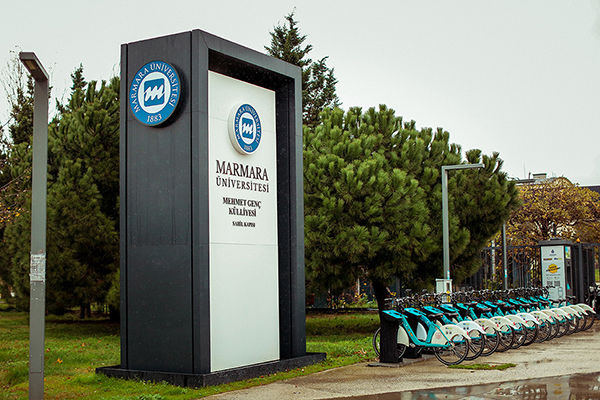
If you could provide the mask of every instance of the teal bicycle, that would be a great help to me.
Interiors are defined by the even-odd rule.
[[[404,354],[407,347],[415,348],[419,351],[425,348],[431,349],[438,360],[446,365],[456,365],[465,360],[469,351],[470,337],[463,329],[456,325],[451,324],[439,326],[434,323],[423,313],[413,308],[403,308],[401,299],[394,299],[398,309],[392,310],[384,310],[382,317],[394,320],[399,324],[397,335],[397,348],[400,359]],[[380,345],[381,327],[373,335],[373,345],[376,355],[380,356]]]

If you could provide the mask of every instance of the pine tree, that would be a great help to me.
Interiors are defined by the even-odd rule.
[[[426,252],[429,241],[428,210],[424,191],[419,186],[419,182],[406,171],[396,167],[390,160],[398,160],[398,149],[392,143],[402,124],[401,119],[394,116],[394,112],[382,106],[378,112],[371,108],[364,116],[359,109],[353,109],[345,114],[339,109],[324,111],[322,122],[313,129],[304,128],[305,207],[305,239],[307,278],[312,288],[339,292],[354,283],[358,277],[365,277],[373,282],[380,307],[385,296],[385,284],[395,275],[410,275],[416,268],[413,254]]]
[[[72,76],[74,89],[69,102],[49,127],[47,250],[47,309],[51,312],[59,313],[73,306],[79,306],[82,316],[89,315],[91,303],[104,301],[118,268],[119,117],[119,78],[114,78],[109,82],[102,82],[99,89],[94,81],[83,86],[83,70],[81,66]],[[26,200],[22,205],[20,215],[8,224],[4,237],[12,271],[12,281],[22,307],[26,308],[28,301],[28,275],[30,216],[30,201]],[[17,145],[11,155],[11,170],[13,175],[26,174],[32,164],[29,146]]]
[[[294,19],[294,12],[293,12],[284,17],[288,21],[288,26],[284,25],[279,25],[275,27],[273,32],[270,32],[271,36],[271,47],[264,46],[270,56],[280,59],[302,68],[303,70],[311,64],[312,60],[304,58],[312,49],[312,45],[302,46],[306,39],[306,35],[301,35],[297,23]]]
[[[442,277],[441,192],[441,166],[463,163],[460,146],[449,143],[449,133],[440,128],[435,132],[429,128],[416,130],[414,121],[405,122],[383,104],[376,111],[373,107],[364,113],[357,107],[345,113],[338,109],[323,111],[321,123],[313,129],[304,127],[305,240],[306,272],[310,287],[316,291],[329,290],[335,294],[351,286],[359,276],[372,281],[380,309],[388,294],[386,286],[395,276],[414,286],[432,286],[432,279]],[[457,171],[449,180],[451,212],[450,224],[451,260],[456,265],[451,271],[456,281],[472,272],[474,267],[471,256],[483,246],[482,242],[493,236],[516,205],[516,194],[514,187],[500,170],[501,160],[496,155],[484,158],[485,171]],[[480,158],[480,151],[467,152],[467,161],[472,162]]]
[[[2,70],[2,74],[1,82],[10,108],[8,129],[10,144],[16,144],[22,143],[30,141],[33,132],[33,114],[34,92],[34,80],[26,71],[16,51],[10,51],[10,56],[6,65]]]
[[[10,138],[13,145],[28,142],[30,141],[33,133],[34,84],[33,78],[29,77],[27,81],[27,86],[26,91],[19,87],[16,90],[16,96],[15,100],[11,105],[11,118],[14,122],[10,125],[9,130]]]
[[[2,83],[10,108],[8,121],[0,131],[1,135],[0,152],[0,293],[3,298],[11,298],[9,294],[12,283],[12,273],[10,259],[6,244],[3,239],[6,226],[15,216],[19,216],[24,197],[23,194],[29,186],[30,169],[21,169],[18,174],[14,174],[10,164],[15,160],[25,155],[24,149],[30,146],[33,129],[34,83],[33,79],[25,73],[25,69],[16,52],[12,51],[6,66],[2,71]]]
[[[60,314],[74,306],[79,306],[83,316],[89,315],[90,304],[97,302],[102,302],[110,286],[110,281],[117,268],[118,252],[118,235],[113,221],[100,211],[101,197],[92,179],[92,169],[83,170],[81,163],[66,159],[60,170],[58,178],[49,188],[48,199],[47,260],[47,293],[46,304],[49,312]],[[29,294],[29,252],[24,250],[29,249],[29,237],[26,233],[30,232],[30,211],[25,213],[7,228],[6,234],[11,251],[14,255],[12,261],[14,287],[17,293],[17,299],[21,308],[26,308]],[[25,210],[31,210],[29,201]]]
[[[276,25],[271,33],[271,43],[270,47],[265,46],[265,49],[270,56],[277,58],[302,68],[302,93],[303,115],[303,124],[312,127],[318,123],[320,112],[327,107],[333,108],[341,105],[335,87],[338,81],[334,76],[334,69],[329,69],[326,65],[327,56],[314,63],[310,58],[305,58],[312,49],[312,45],[303,46],[307,35],[301,35],[298,27],[298,23],[294,18],[294,11],[285,17],[287,25]]]
[[[84,78],[83,73],[84,69],[82,64],[80,64],[78,68],[76,68],[74,72],[70,75],[73,83],[71,87],[71,91],[74,92],[78,90],[82,90],[86,88],[87,83]]]
[[[329,69],[326,65],[327,56],[312,64],[305,70],[309,73],[306,85],[306,93],[303,92],[303,121],[305,125],[312,126],[316,125],[319,121],[320,113],[327,107],[331,108],[340,106],[341,104],[337,96],[335,86],[338,82],[334,75],[334,69]]]
[[[502,224],[510,218],[511,212],[518,208],[520,204],[518,192],[513,181],[509,180],[507,174],[501,170],[503,162],[500,158],[498,153],[494,153],[490,156],[484,155],[477,148],[466,152],[464,162],[472,164],[481,163],[485,164],[482,169],[472,170],[452,171],[449,175],[448,189],[449,197],[450,241],[450,268],[452,280],[457,283],[479,270],[481,264],[480,251],[502,229]],[[425,282],[431,282],[436,278],[441,278],[441,273],[443,252],[441,246],[432,253],[427,263],[420,266],[421,270],[429,272],[421,277]],[[432,219],[431,224],[434,228],[436,242],[441,244],[442,236],[441,212]],[[439,201],[431,206],[441,210]]]

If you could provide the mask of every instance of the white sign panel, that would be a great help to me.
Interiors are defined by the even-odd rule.
[[[45,282],[46,274],[46,254],[44,253],[39,254],[35,253],[30,253],[30,282]]]
[[[275,92],[209,71],[209,198],[211,370],[216,371],[279,359],[279,297],[277,215],[277,187],[275,113]]]
[[[564,246],[541,246],[541,252],[542,262],[541,266],[542,270],[542,286],[549,286],[549,297],[555,300],[564,298],[566,294],[565,261]]]

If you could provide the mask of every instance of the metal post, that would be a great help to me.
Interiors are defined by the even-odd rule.
[[[46,261],[46,220],[47,166],[48,116],[48,75],[34,53],[28,52],[20,52],[19,57],[32,76],[35,80],[33,130],[32,198],[31,219],[30,295],[30,340],[29,363],[29,400],[43,400],[44,393],[45,291]]]
[[[449,209],[448,200],[448,173],[444,166],[442,168],[442,206],[443,228],[443,264],[444,272],[443,279],[450,279],[450,266],[449,255],[449,224],[448,207]]]
[[[579,285],[578,302],[581,303],[585,302],[585,296],[589,291],[590,284],[591,280],[589,278],[589,274],[585,273],[588,277],[587,281],[584,281],[584,276],[583,253],[583,246],[580,241],[578,244],[578,269]],[[572,266],[574,263],[572,260]]]
[[[508,277],[507,270],[508,272],[507,259],[507,254],[506,233],[506,223],[503,223],[502,230],[502,254],[503,272],[504,276],[503,281],[503,286],[504,290],[508,290]]]
[[[490,280],[490,286],[488,289],[492,290],[496,290],[494,288],[495,277],[496,259],[496,244],[495,240],[491,240],[491,260],[490,264],[491,266],[490,271],[491,269]]]
[[[448,170],[465,169],[483,168],[484,164],[480,163],[478,164],[470,164],[448,165],[441,167],[442,175],[442,207],[443,229],[443,257],[444,279],[450,280],[449,236],[448,197]]]

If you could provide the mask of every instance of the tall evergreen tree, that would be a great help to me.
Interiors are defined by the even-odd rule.
[[[335,86],[338,82],[334,75],[334,69],[326,67],[327,56],[315,62],[306,56],[313,49],[312,45],[304,45],[307,35],[301,35],[298,27],[298,23],[294,18],[294,11],[285,17],[287,25],[276,25],[271,33],[271,47],[264,46],[269,55],[300,67],[302,71],[302,92],[303,114],[303,124],[312,127],[318,123],[320,112],[327,107],[337,107],[341,104],[337,95]]]
[[[60,312],[79,305],[82,317],[89,313],[91,303],[104,301],[118,267],[118,250],[119,130],[119,78],[114,78],[109,82],[102,82],[99,89],[94,81],[84,85],[82,66],[73,75],[73,90],[68,104],[60,110],[60,114],[49,127],[49,161],[47,240],[47,307],[50,312]],[[26,201],[19,216],[8,225],[4,236],[11,262],[13,283],[23,307],[27,305],[29,247],[25,245],[29,239],[30,223],[30,201]],[[15,176],[31,167],[31,155],[29,146],[17,145],[11,155],[11,170]]]
[[[16,96],[14,102],[12,102],[10,115],[12,120],[14,121],[9,127],[9,133],[12,144],[17,144],[29,142],[33,133],[33,119],[34,97],[34,80],[30,77],[28,78],[26,90],[20,87],[16,88]]]
[[[297,66],[301,67],[305,74],[305,68],[311,64],[312,60],[308,58],[304,59],[312,49],[312,45],[307,45],[302,47],[306,39],[306,35],[301,35],[297,23],[294,19],[294,11],[285,17],[289,25],[279,25],[275,26],[273,32],[270,32],[271,36],[271,47],[265,46],[265,49],[270,56],[280,59]],[[304,74],[303,79],[308,79],[308,75]]]
[[[364,113],[358,107],[345,113],[338,109],[324,111],[320,124],[313,129],[304,127],[305,238],[307,277],[313,289],[338,292],[352,285],[358,277],[365,277],[372,282],[380,308],[388,294],[386,286],[394,276],[406,282],[429,284],[442,275],[441,194],[441,166],[463,163],[460,147],[449,142],[449,134],[439,128],[435,133],[429,128],[416,130],[414,121],[404,123],[393,111],[382,105],[377,111],[373,107]],[[482,240],[491,238],[516,205],[516,190],[500,170],[501,161],[495,156],[482,158],[487,167],[482,171],[456,171],[449,181],[451,211],[450,226],[452,277],[459,281],[475,269],[471,256],[482,247]],[[478,150],[467,152],[467,161],[474,162],[481,158]]]
[[[520,201],[514,182],[508,179],[507,174],[501,170],[503,162],[497,153],[487,156],[477,149],[466,151],[466,160],[459,163],[483,163],[485,168],[473,170],[452,171],[449,175],[448,187],[450,230],[450,266],[451,276],[456,284],[480,269],[480,250],[500,231],[502,224],[510,218],[511,212],[518,208]],[[443,258],[442,239],[441,186],[434,187],[435,199],[430,205],[431,209],[436,211],[429,224],[433,227],[433,236],[438,244],[427,260],[419,265],[419,270],[424,272],[418,278],[425,283],[431,283],[436,278],[442,277]]]
[[[9,107],[8,130],[9,136],[8,138],[11,144],[17,144],[30,141],[33,131],[33,113],[34,91],[34,80],[26,71],[16,51],[10,51],[9,59],[1,72],[1,81]]]
[[[17,151],[16,146],[25,148],[29,146],[33,132],[34,81],[26,72],[16,52],[12,51],[8,63],[2,70],[1,76],[2,84],[10,107],[8,121],[1,130],[0,149],[0,293],[3,298],[10,298],[9,293],[12,286],[12,276],[10,260],[8,256],[7,246],[3,239],[5,228],[15,216],[19,216],[24,197],[23,193],[28,188],[30,177],[30,169],[21,170],[16,176],[11,169],[11,163],[23,155],[23,151]]]
[[[82,64],[80,64],[70,76],[71,76],[72,82],[71,91],[74,92],[81,89],[82,90],[86,88],[87,82],[85,81],[83,73],[84,69]]]

